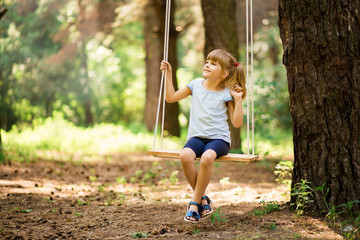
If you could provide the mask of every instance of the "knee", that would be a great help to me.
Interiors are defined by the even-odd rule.
[[[216,153],[213,151],[206,151],[202,156],[200,160],[200,165],[204,167],[210,167],[212,166],[214,162],[216,157]]]
[[[196,157],[194,152],[190,149],[183,149],[180,153],[180,161],[182,165],[182,166],[186,166],[190,164],[193,164],[193,162]]]

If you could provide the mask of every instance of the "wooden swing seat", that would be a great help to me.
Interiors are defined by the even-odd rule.
[[[219,158],[214,161],[219,162],[233,162],[235,163],[240,162],[244,162],[246,163],[255,161],[259,159],[259,155],[254,155],[240,154],[228,153],[228,154]],[[174,158],[179,159],[180,151],[181,150],[170,150],[160,149],[156,149],[154,150],[150,150],[149,149],[148,154],[155,156],[153,157],[170,158]],[[201,158],[197,158],[198,161]]]

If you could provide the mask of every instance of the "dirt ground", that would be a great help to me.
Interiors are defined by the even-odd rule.
[[[207,193],[214,203],[214,209],[218,212],[211,217],[203,218],[196,224],[184,222],[183,218],[192,193],[181,171],[181,166],[177,160],[158,159],[151,156],[134,154],[115,156],[99,156],[90,161],[58,161],[40,160],[30,163],[15,162],[0,165],[0,239],[129,239],[140,238],[163,239],[343,239],[339,233],[329,227],[323,217],[318,218],[307,216],[298,217],[289,210],[289,190],[287,186],[278,184],[273,173],[275,161],[261,161],[247,164],[215,163],[213,174]],[[255,215],[254,211],[263,209],[262,199],[265,203],[278,202],[280,210],[262,216]]]

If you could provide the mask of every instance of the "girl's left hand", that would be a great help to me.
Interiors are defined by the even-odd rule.
[[[231,92],[231,94],[235,101],[236,100],[242,100],[243,92],[243,90],[241,86],[237,84],[236,84],[232,87]]]

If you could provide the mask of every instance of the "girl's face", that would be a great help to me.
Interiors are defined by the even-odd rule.
[[[221,80],[225,78],[226,77],[226,73],[223,72],[222,69],[221,65],[217,62],[208,59],[203,67],[203,76],[205,79],[212,80]]]

